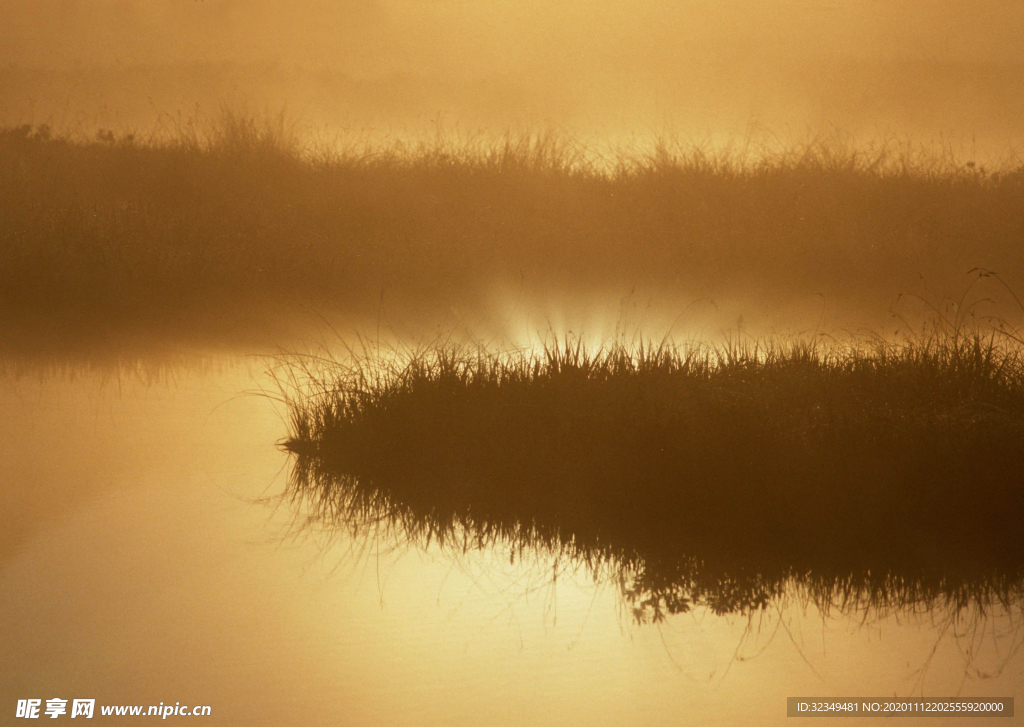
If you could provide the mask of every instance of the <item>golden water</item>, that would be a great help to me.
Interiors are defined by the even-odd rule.
[[[823,615],[794,597],[750,618],[698,612],[677,616],[660,625],[637,625],[621,607],[617,591],[565,563],[510,561],[501,553],[423,551],[302,528],[301,514],[278,498],[285,488],[290,460],[274,444],[287,433],[280,404],[250,392],[269,386],[258,359],[195,362],[128,374],[107,369],[9,373],[0,379],[0,713],[12,718],[17,699],[95,698],[98,704],[209,704],[213,710],[205,725],[283,725],[784,724],[787,696],[1015,696],[1024,680],[1024,659],[1014,653],[1023,629],[1006,613],[968,614],[951,624],[940,613]]]

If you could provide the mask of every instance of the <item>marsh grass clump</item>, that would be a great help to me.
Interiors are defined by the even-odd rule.
[[[291,434],[283,446],[296,455],[292,494],[311,503],[315,519],[354,526],[397,527],[414,541],[511,545],[563,553],[614,573],[640,614],[656,617],[702,603],[724,612],[762,606],[794,579],[821,604],[964,602],[1010,599],[1024,579],[1024,358],[1012,338],[979,331],[846,345],[820,340],[728,343],[722,346],[618,343],[594,351],[577,340],[554,341],[541,350],[495,353],[479,348],[447,345],[407,356],[361,358],[310,374],[291,398]]]

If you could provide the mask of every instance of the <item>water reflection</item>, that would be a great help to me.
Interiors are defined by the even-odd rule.
[[[262,385],[244,360],[169,369],[157,379],[79,370],[72,376],[1,378],[0,511],[19,533],[0,556],[0,622],[17,626],[0,632],[0,699],[9,705],[26,696],[90,696],[109,703],[183,700],[214,705],[213,725],[325,724],[506,725],[573,723],[592,725],[785,724],[785,694],[954,694],[970,665],[970,676],[1000,675],[962,690],[975,695],[1013,695],[1024,677],[1020,658],[1000,672],[1019,643],[1019,611],[966,607],[955,621],[939,611],[824,620],[796,589],[745,615],[712,615],[697,608],[654,625],[633,626],[613,562],[597,563],[602,580],[568,552],[479,542],[452,526],[442,545],[424,533],[414,550],[387,546],[412,544],[399,519],[354,517],[319,507],[322,489],[299,490],[281,480],[286,459],[270,445],[286,428],[268,397],[238,395]],[[281,543],[293,511],[252,505],[282,492],[305,497],[309,536]],[[331,547],[313,533],[320,526]]]
[[[867,547],[851,551],[839,560],[827,547],[818,552],[789,552],[783,543],[763,540],[744,550],[703,547],[683,532],[674,537],[653,520],[645,537],[630,537],[579,517],[561,523],[541,518],[526,520],[511,512],[505,517],[478,514],[473,507],[441,497],[416,501],[401,499],[386,487],[332,469],[315,457],[300,454],[295,459],[288,491],[311,526],[341,529],[352,538],[423,549],[438,548],[455,556],[477,551],[497,551],[515,560],[555,564],[553,577],[562,569],[583,569],[599,583],[615,585],[634,619],[641,623],[660,622],[673,615],[705,608],[716,614],[748,614],[777,608],[780,603],[813,607],[820,613],[879,617],[895,613],[930,613],[940,619],[1018,611],[1024,603],[1024,570],[1007,551],[984,558],[964,550],[922,552],[918,544],[891,551]]]

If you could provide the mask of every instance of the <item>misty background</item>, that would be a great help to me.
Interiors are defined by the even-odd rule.
[[[938,146],[963,158],[1013,157],[1024,134],[1024,3],[1007,0],[787,0],[539,2],[532,0],[303,0],[283,4],[266,0],[6,0],[0,8],[0,124],[47,123],[61,130],[91,133],[100,128],[145,132],[174,121],[211,116],[227,105],[262,112],[283,112],[304,128],[376,133],[430,132],[439,128],[467,133],[544,128],[575,136],[619,140],[653,136],[708,140],[758,135],[783,142],[837,132],[852,140],[903,139]]]

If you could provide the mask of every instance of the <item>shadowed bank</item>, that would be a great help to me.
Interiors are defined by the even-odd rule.
[[[301,363],[291,371],[291,434],[283,446],[296,455],[291,494],[306,503],[317,523],[380,532],[381,527],[421,546],[434,542],[460,550],[492,546],[565,555],[618,583],[639,620],[654,620],[701,605],[723,613],[761,608],[794,584],[823,609],[967,607],[1018,604],[1024,592],[1024,545],[1019,524],[1024,513],[1024,360],[1014,333],[938,331],[899,342],[842,345],[820,340],[699,346],[617,344],[594,351],[573,340],[555,342],[538,353],[445,346],[406,356],[375,356],[316,368]]]

